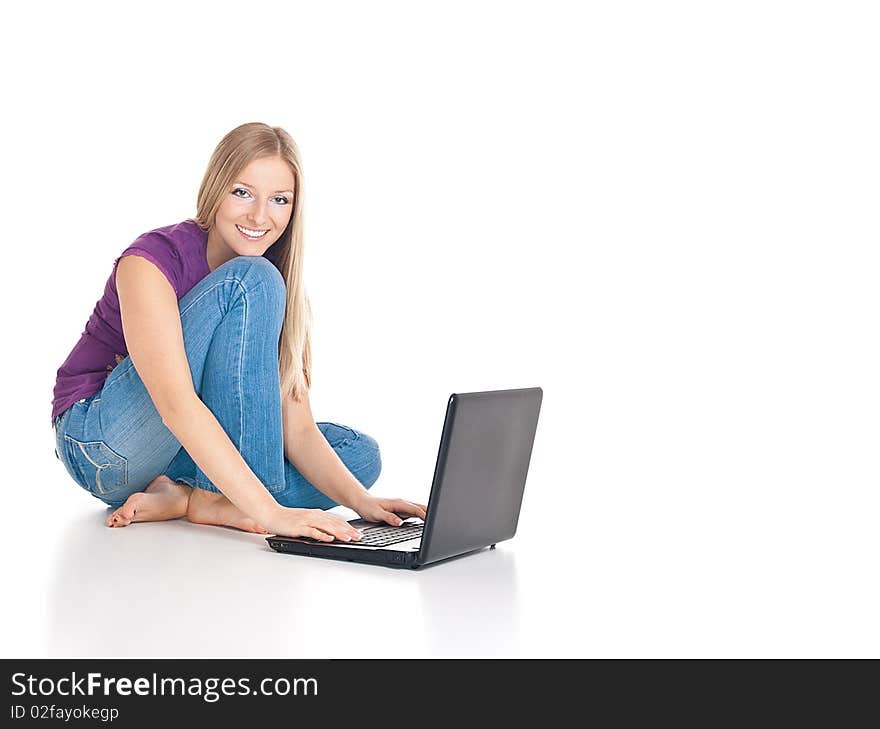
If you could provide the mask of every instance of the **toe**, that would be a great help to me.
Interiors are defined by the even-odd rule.
[[[120,527],[129,525],[134,518],[138,499],[136,498],[139,494],[134,494],[128,498],[126,502],[113,513],[108,520],[108,524],[113,527]]]

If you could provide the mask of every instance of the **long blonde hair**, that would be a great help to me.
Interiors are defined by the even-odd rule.
[[[214,225],[216,213],[232,183],[246,166],[256,159],[267,157],[281,157],[289,166],[295,179],[292,217],[281,236],[264,254],[279,270],[286,284],[286,310],[279,343],[279,370],[282,399],[291,396],[298,401],[309,390],[311,382],[311,306],[303,283],[303,209],[304,193],[302,168],[299,150],[293,139],[284,129],[257,122],[240,125],[225,135],[213,152],[198,193],[196,218],[190,218],[206,231]]]

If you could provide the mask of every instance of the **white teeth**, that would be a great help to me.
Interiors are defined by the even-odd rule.
[[[243,233],[247,236],[253,238],[259,238],[263,236],[267,231],[258,231],[245,228],[236,224],[237,229]]]

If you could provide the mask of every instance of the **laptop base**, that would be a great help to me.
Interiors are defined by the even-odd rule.
[[[312,544],[287,538],[267,537],[266,540],[271,548],[279,552],[291,554],[333,559],[342,561],[377,564],[414,569],[420,566],[416,563],[418,556],[418,551],[409,552],[378,549],[363,549],[348,547],[336,547],[326,544]]]

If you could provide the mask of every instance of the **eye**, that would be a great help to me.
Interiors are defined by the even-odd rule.
[[[282,205],[287,205],[291,203],[288,197],[280,195],[273,197],[277,204]],[[236,193],[241,192],[245,194],[246,196],[250,196],[250,193],[245,188],[235,187],[231,193],[234,196],[244,199],[244,196],[237,195]],[[276,202],[280,200],[282,202]]]

